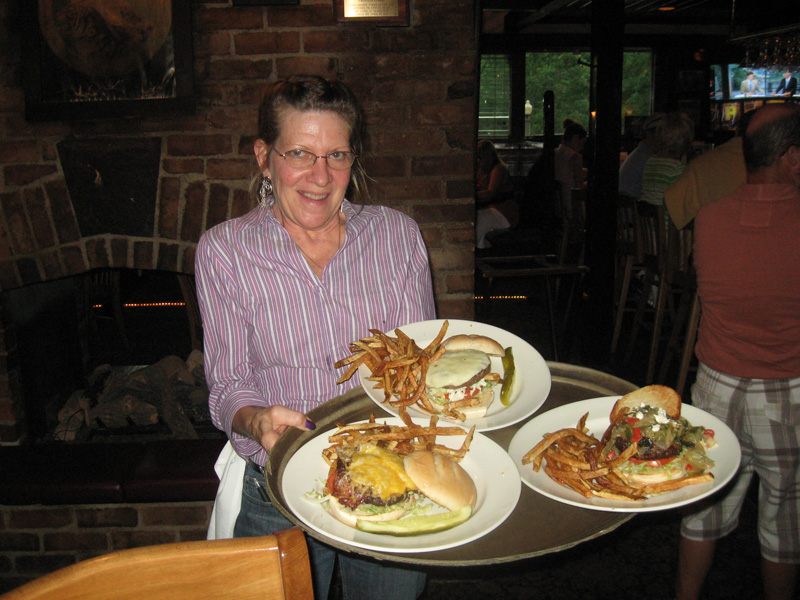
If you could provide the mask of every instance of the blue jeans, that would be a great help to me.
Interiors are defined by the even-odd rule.
[[[344,600],[416,600],[421,594],[425,586],[426,576],[424,572],[398,568],[385,563],[354,555],[340,552],[314,539],[307,536],[315,596],[316,600],[327,600],[337,554],[339,560]],[[263,498],[255,482],[259,480],[266,495],[262,475],[249,464],[245,471],[242,504],[234,529],[234,537],[248,537],[266,535],[294,526],[267,498]]]

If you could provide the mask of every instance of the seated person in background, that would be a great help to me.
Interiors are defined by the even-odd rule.
[[[791,71],[784,71],[784,80],[783,78],[772,95],[780,95],[790,97],[796,93],[797,89],[797,79],[793,77]]]
[[[742,133],[754,111],[747,111],[737,125],[737,135],[726,142],[690,161],[681,175],[664,193],[664,203],[670,217],[677,229],[681,229],[692,221],[701,207],[735,191],[738,186],[746,181],[746,172],[742,147]]]
[[[751,96],[754,95],[762,95],[765,93],[761,88],[759,82],[755,78],[755,74],[752,72],[748,72],[746,79],[742,81],[740,88],[740,92],[745,95]]]
[[[618,193],[635,198],[640,198],[642,190],[642,179],[644,168],[647,162],[658,150],[656,133],[658,124],[664,113],[654,113],[644,121],[642,129],[643,138],[636,147],[627,157],[620,167]]]
[[[647,161],[644,169],[641,200],[653,204],[663,206],[665,190],[674,183],[684,170],[686,157],[693,141],[694,131],[693,122],[685,114],[678,112],[672,112],[667,114],[660,120],[657,131],[659,149],[657,153]]]
[[[583,158],[581,152],[585,145],[588,136],[585,128],[574,120],[567,118],[562,121],[564,129],[561,142],[555,152],[554,162],[555,180],[560,188],[562,208],[567,211],[571,210],[571,191],[577,189],[584,189],[586,185],[586,171],[583,166]]]
[[[478,210],[476,216],[476,247],[482,249],[492,247],[486,237],[489,232],[508,229],[517,223],[518,213],[513,197],[514,188],[508,168],[500,158],[493,143],[488,140],[480,140],[477,145],[476,158],[476,205]]]

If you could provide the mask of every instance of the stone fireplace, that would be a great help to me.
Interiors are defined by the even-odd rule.
[[[0,235],[5,251],[0,253],[0,431],[0,445],[24,443],[31,419],[41,418],[25,408],[22,374],[24,354],[21,350],[31,334],[22,341],[18,315],[22,306],[24,311],[40,310],[49,319],[58,319],[65,298],[82,295],[86,281],[95,281],[95,274],[128,272],[167,275],[179,281],[192,341],[183,358],[202,342],[193,289],[194,248],[201,232],[210,225],[244,212],[250,207],[248,193],[163,174],[160,137],[130,138],[111,137],[61,141],[57,146],[63,173],[29,173],[29,184],[1,195],[4,218]],[[65,361],[88,363],[87,345],[89,321],[76,321],[76,337],[84,341],[53,362],[41,375],[62,378],[65,385],[74,385],[59,364]],[[213,198],[213,208],[206,207],[207,197]],[[60,345],[57,341],[49,351],[55,353]]]

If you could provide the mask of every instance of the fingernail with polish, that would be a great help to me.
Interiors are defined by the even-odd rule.
[[[305,425],[307,429],[312,430],[312,431],[316,429],[316,427],[315,423],[314,423],[308,419],[306,419],[306,421]]]

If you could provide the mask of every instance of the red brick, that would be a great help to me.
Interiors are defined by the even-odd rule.
[[[27,254],[32,253],[35,249],[33,242],[32,232],[29,226],[25,209],[20,195],[15,193],[9,193],[2,196],[2,211],[9,229],[8,231],[11,244],[15,254]]]
[[[76,508],[76,517],[78,526],[82,528],[111,527],[134,527],[138,525],[138,514],[135,508],[122,506],[116,507],[92,508]]]
[[[300,33],[295,31],[269,31],[238,33],[233,38],[235,54],[241,56],[251,55],[296,53],[300,51]],[[306,41],[305,51],[310,52]],[[306,40],[308,39],[308,34],[306,34]]]
[[[208,65],[208,71],[207,78],[212,81],[223,80],[255,80],[253,79],[266,80],[273,74],[273,64],[272,60],[260,59],[242,58],[240,59],[220,59],[212,61]]]
[[[18,529],[46,529],[59,528],[70,525],[74,522],[74,513],[71,508],[57,507],[51,508],[37,508],[27,509],[21,508],[16,510],[9,514],[8,524],[9,528]]]
[[[244,215],[255,207],[255,200],[251,193],[247,190],[237,189],[233,191],[233,199],[231,211],[231,218],[233,218]]]
[[[471,154],[448,154],[450,155],[432,156],[424,156],[412,159],[412,176],[433,176],[445,174],[449,177],[459,178],[460,177],[468,177],[474,172],[474,161]]]
[[[110,266],[117,268],[127,267],[128,247],[128,238],[120,237],[114,237],[109,240],[110,256]]]
[[[472,101],[456,101],[420,106],[418,110],[413,112],[414,118],[414,123],[418,125],[435,125],[446,126],[452,124],[456,125],[464,123],[468,119],[472,119],[472,115],[473,109],[471,105]]]
[[[178,271],[178,259],[180,248],[179,244],[174,244],[160,243],[158,246],[158,260],[157,269],[161,270],[174,271]]]
[[[167,138],[167,152],[171,157],[182,156],[203,156],[225,154],[231,153],[232,147],[232,143],[230,135],[216,134],[190,134],[184,135],[172,135]]]
[[[17,531],[4,531],[0,533],[0,551],[5,552],[39,552],[39,536],[34,533],[21,533]]]
[[[461,298],[445,298],[437,302],[438,312],[439,318],[465,320],[474,320],[475,316],[474,305],[474,300],[471,295],[469,297]]]
[[[82,273],[87,270],[87,263],[80,246],[75,245],[61,247],[61,251],[62,259],[64,263],[66,273],[70,275],[74,275]]]
[[[270,7],[268,14],[268,22],[270,27],[286,28],[293,27],[299,27],[303,28],[332,26],[336,25],[334,14],[330,3],[322,4],[305,4],[298,6],[276,6]]]
[[[183,542],[186,541],[202,541],[207,539],[207,526],[202,528],[190,529],[181,529],[179,532],[179,541]]]
[[[441,182],[437,179],[413,178],[403,178],[398,180],[384,180],[380,182],[380,189],[383,196],[388,200],[392,202],[405,199],[415,201],[427,198],[438,198],[441,194]]]
[[[420,223],[471,223],[474,218],[474,205],[470,204],[454,204],[442,205],[420,204],[418,203],[414,205],[414,210],[413,217]]]
[[[280,58],[276,59],[276,68],[278,77],[284,78],[293,75],[309,73],[314,73],[326,78],[331,79],[336,78],[339,70],[337,60],[332,58],[312,56],[296,56],[298,57]]]
[[[86,253],[87,259],[90,269],[110,267],[111,263],[106,244],[106,238],[102,237],[94,237],[96,238],[87,239],[85,243]]]
[[[180,178],[163,177],[160,184],[157,232],[160,237],[172,239],[177,238],[179,216],[178,211],[180,203],[181,183]]]
[[[198,34],[193,37],[193,52],[195,57],[201,57],[219,55],[226,55],[230,54],[231,48],[231,37],[229,31],[217,31],[205,34]]]
[[[152,269],[154,266],[154,241],[135,241],[133,244],[133,268],[142,269]]]
[[[38,143],[34,140],[21,140],[17,141],[0,141],[0,163],[14,163],[23,162],[34,163],[40,160],[40,155]]]
[[[237,180],[235,181],[248,180],[254,165],[254,161],[242,159],[214,159],[212,158],[207,161],[206,174],[209,179]]]
[[[474,182],[473,177],[469,179],[455,180],[448,180],[446,183],[446,197],[448,200],[461,199],[469,199],[474,197]]]
[[[39,554],[35,555],[20,555],[15,558],[16,571],[21,574],[37,575],[44,575],[73,564],[76,562],[75,557],[69,554]]]
[[[111,533],[111,546],[114,551],[137,547],[176,542],[177,538],[176,532],[157,531],[119,531]]]
[[[57,181],[49,182],[45,186],[49,202],[51,213],[59,243],[64,244],[76,241],[80,239],[80,232],[66,185],[62,179]]]
[[[25,194],[25,204],[32,226],[36,242],[39,249],[48,248],[55,244],[54,234],[49,219],[49,212],[45,198],[43,189],[39,187],[26,189]]]
[[[209,193],[208,213],[206,219],[205,230],[209,229],[215,225],[224,221],[228,218],[229,210],[229,199],[231,194],[228,187],[218,184],[211,184]]]
[[[439,129],[430,129],[408,130],[403,129],[378,132],[371,138],[374,152],[398,152],[404,154],[416,154],[440,151],[445,147],[445,132]]]
[[[166,173],[179,175],[182,174],[202,174],[205,170],[205,162],[203,159],[195,158],[180,159],[176,158],[167,158],[162,161],[162,167]],[[178,190],[180,185],[180,180],[176,180],[178,185]]]
[[[196,253],[196,245],[192,245],[184,248],[180,262],[179,272],[190,274],[194,274],[195,257]]]
[[[264,27],[264,20],[263,9],[256,7],[227,7],[223,8],[193,8],[193,31],[200,32],[209,32],[236,29],[259,29]]]
[[[60,251],[57,249],[52,249],[54,250],[39,253],[40,262],[42,266],[46,280],[54,280],[66,276],[60,259],[61,255]]]
[[[98,532],[80,531],[82,532],[69,532],[47,533],[43,536],[43,550],[47,552],[58,551],[63,551],[68,552],[72,551],[98,553],[103,552],[107,552],[109,548],[108,540],[106,534]]]
[[[333,47],[338,52],[351,52],[355,51],[359,52],[370,46],[370,40],[369,33],[365,30],[334,29],[336,30],[321,30],[309,31],[305,33],[303,47],[306,53],[328,53]]]
[[[460,294],[465,293],[473,293],[474,289],[474,277],[471,275],[450,275],[445,278],[446,286],[446,293]]]
[[[206,192],[205,185],[201,182],[193,182],[187,186],[185,193],[185,205],[182,222],[180,236],[182,240],[198,241],[202,231],[202,226],[204,215]]]
[[[172,505],[156,505],[154,506],[143,506],[140,510],[140,521],[143,526],[195,526],[208,524],[209,514],[205,505],[200,506]]]
[[[55,165],[33,164],[19,165],[12,165],[4,167],[5,184],[11,186],[24,186],[53,174],[57,170]]]
[[[386,29],[378,29],[372,37],[373,42],[371,49],[375,52],[418,52],[424,50],[430,50],[440,44],[438,25],[437,23],[437,30],[433,32],[422,31],[418,29],[405,29],[401,30],[396,28]]]
[[[221,108],[207,112],[207,123],[210,128],[222,130],[245,131],[250,131],[254,126],[256,119],[257,111],[254,107],[253,111],[230,107],[232,108]]]

